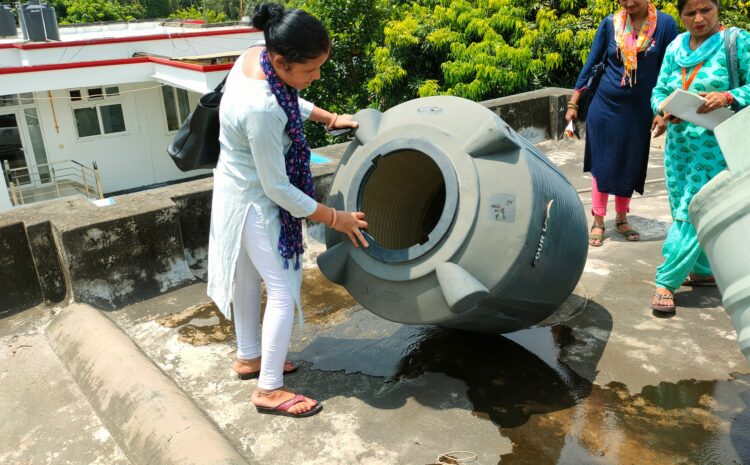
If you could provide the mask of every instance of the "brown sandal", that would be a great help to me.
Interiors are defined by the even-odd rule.
[[[593,223],[591,227],[590,231],[592,231],[596,228],[602,230],[602,233],[596,233],[590,232],[589,237],[589,245],[595,247],[600,247],[603,245],[605,226],[602,224]],[[600,242],[597,244],[593,243],[593,241],[598,241]]]
[[[652,310],[659,313],[666,314],[674,314],[676,311],[676,305],[674,304],[674,293],[666,294],[656,292],[653,297],[651,305]],[[658,303],[665,300],[672,300],[673,302],[671,305],[662,305]]]
[[[702,276],[691,274],[683,281],[682,286],[701,287],[713,287],[717,286],[716,279],[712,276]]]
[[[626,224],[629,224],[627,220],[623,221],[615,221],[615,229],[626,238],[627,241],[635,242],[640,240],[640,233],[632,228],[624,231],[620,230],[619,227]]]

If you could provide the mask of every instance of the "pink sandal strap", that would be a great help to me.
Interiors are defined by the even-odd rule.
[[[297,404],[305,401],[305,397],[298,394],[293,398],[280,404],[272,409],[286,412],[293,406]]]

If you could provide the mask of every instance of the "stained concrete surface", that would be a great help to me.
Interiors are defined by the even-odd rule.
[[[195,180],[115,197],[113,206],[98,207],[82,196],[72,197],[15,208],[0,215],[0,281],[0,317],[44,302],[55,304],[66,302],[70,299],[104,308],[115,309],[206,279],[208,241],[213,182],[212,177]],[[331,161],[312,164],[312,169],[319,200],[323,200],[330,187],[331,178],[347,143],[315,149]]]
[[[53,316],[62,310],[58,307],[48,308],[39,306],[0,320],[0,464],[25,465],[39,464],[60,465],[70,464],[125,465],[131,464],[94,411],[88,401],[50,347],[44,334],[44,330]]]
[[[670,221],[663,183],[651,182],[645,195],[633,198],[631,221],[644,240],[631,244],[614,231],[610,215],[603,248],[591,248],[584,275],[564,311],[540,326],[505,336],[474,335],[432,327],[406,326],[384,321],[358,306],[342,289],[327,282],[312,268],[307,270],[304,292],[307,325],[295,331],[290,357],[302,365],[299,372],[287,377],[287,386],[323,401],[326,409],[319,415],[306,419],[261,416],[250,406],[249,395],[256,382],[236,380],[230,368],[235,346],[231,326],[207,301],[204,284],[192,285],[108,314],[158,366],[192,397],[242,453],[266,464],[433,464],[439,454],[459,449],[476,452],[478,464],[750,464],[750,368],[737,348],[734,331],[714,288],[677,291],[678,314],[672,319],[655,318],[649,309],[654,268],[661,262],[660,248]],[[0,463],[98,463],[128,463],[110,439],[100,444],[95,438],[107,435],[40,335],[54,310],[39,308],[0,320],[0,385],[4,394],[0,398],[0,414],[14,420],[0,425]],[[582,192],[591,181],[581,171],[582,143],[547,142],[539,145]],[[662,178],[662,160],[657,138],[649,168],[650,180]],[[77,457],[70,446],[62,452],[61,440],[71,435],[76,437]],[[38,421],[51,415],[58,430],[46,423],[42,434]],[[590,208],[589,193],[580,193],[586,208]],[[27,412],[43,411],[38,418]],[[71,454],[52,460],[54,454]]]
[[[75,303],[65,309],[53,319],[45,332],[50,345],[63,363],[118,444],[133,463],[145,465],[185,465],[190,464],[213,465],[254,465],[258,462],[248,462],[205,415],[185,392],[162,372],[143,352],[137,344],[101,311],[89,305]]]

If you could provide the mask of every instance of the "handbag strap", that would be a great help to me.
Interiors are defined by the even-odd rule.
[[[229,74],[229,73],[226,74],[224,78],[217,86],[214,90],[214,92],[220,92],[222,91]]]
[[[606,61],[608,54],[610,43],[614,36],[614,27],[613,14],[608,17],[610,24],[606,28],[605,32],[606,42],[603,53],[599,62],[606,66]]]
[[[727,63],[727,67],[729,75],[730,90],[738,88],[740,84],[739,81],[739,76],[737,56],[737,39],[739,32],[738,28],[732,27],[725,31],[724,37],[724,41]]]

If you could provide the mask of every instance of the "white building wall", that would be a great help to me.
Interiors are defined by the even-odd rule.
[[[0,66],[5,67],[13,67],[22,66],[19,53],[16,49],[10,48],[0,48]]]
[[[8,191],[8,188],[5,176],[0,174],[0,212],[8,210],[12,208],[12,205]]]
[[[139,124],[134,94],[127,92],[132,89],[131,85],[120,86],[121,96],[110,101],[122,103],[123,113],[125,120],[126,132],[78,140],[73,111],[73,106],[69,100],[67,90],[52,91],[55,110],[59,126],[59,132],[54,128],[52,106],[39,101],[40,117],[45,128],[45,139],[49,161],[72,160],[91,167],[93,161],[97,162],[104,191],[109,192],[147,185],[155,182],[148,143],[148,138],[144,136],[144,130]]]
[[[184,173],[177,168],[165,151],[177,131],[168,132],[161,91],[155,81],[119,85],[121,95],[114,99],[107,99],[107,103],[118,102],[122,104],[127,132],[78,140],[73,111],[74,105],[68,99],[68,90],[52,90],[53,106],[47,98],[47,93],[35,93],[39,115],[42,124],[48,160],[52,162],[72,159],[90,167],[95,160],[99,168],[103,188],[105,193],[135,188],[210,173],[210,169]],[[200,95],[190,93],[191,108],[195,106]],[[55,128],[55,115],[59,129]]]
[[[165,151],[178,131],[168,131],[161,89],[157,88],[142,92],[134,92],[141,127],[147,128],[146,133],[151,151],[151,158],[155,182],[157,183],[192,177],[212,172],[210,170],[199,170],[187,172],[180,171]],[[195,107],[200,97],[198,93],[188,92],[191,110]],[[154,86],[155,82],[139,83],[135,88],[148,88]]]
[[[188,70],[159,63],[150,62],[88,67],[68,67],[43,71],[3,74],[0,78],[0,95],[33,92],[40,121],[48,162],[74,160],[90,167],[94,160],[98,164],[105,193],[136,188],[210,173],[210,170],[182,173],[165,152],[177,131],[168,131],[162,96],[158,83],[170,83],[199,92],[204,92],[214,88],[228,71],[214,71]],[[211,35],[97,44],[78,44],[65,47],[26,47],[0,48],[0,68],[47,64],[59,64],[128,58],[136,52],[144,52],[160,56],[180,57],[242,50],[263,37],[260,31],[245,31],[235,34]],[[68,89],[118,85],[121,95],[114,100],[122,104],[127,132],[80,139],[77,134],[73,109],[79,104],[70,102]],[[200,97],[199,93],[189,92],[190,102],[193,108]],[[6,206],[5,196],[0,191],[0,209]]]

